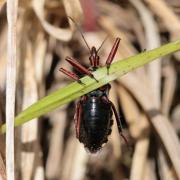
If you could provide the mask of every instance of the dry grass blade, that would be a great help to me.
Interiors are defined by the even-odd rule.
[[[147,50],[149,46],[150,47],[159,46],[160,44],[160,36],[157,28],[157,24],[153,18],[152,15],[146,7],[139,1],[131,1],[134,5],[140,12],[143,21],[142,21],[145,28],[145,31],[147,39]],[[160,102],[161,96],[161,61],[156,61],[148,65],[148,76],[152,85],[151,91],[153,91],[156,98],[155,98],[157,106],[157,107],[161,107],[161,100]],[[169,109],[172,101],[172,96],[174,93],[173,89],[175,88],[175,81],[167,81],[172,83],[168,85],[164,88],[162,107],[163,112],[166,111],[165,113],[168,117],[168,107]],[[164,179],[167,177],[167,172],[170,171],[169,164],[169,162],[165,160],[165,154],[158,147],[159,157],[158,155],[159,167],[160,165],[159,170],[161,178]],[[175,78],[175,74],[173,77],[169,74],[166,72],[167,77],[172,78],[170,77]],[[167,82],[166,80],[168,79],[165,79],[165,86]],[[167,68],[171,68],[168,65]],[[164,161],[162,161],[162,160],[164,156]],[[168,178],[173,178],[169,176],[168,176]],[[159,5],[161,4],[160,2]]]
[[[37,158],[36,154],[41,152],[39,148],[38,141],[38,124],[37,119],[33,121],[28,123],[22,126],[21,131],[21,137],[22,147],[20,148],[26,149],[26,151],[22,151],[21,154],[21,160],[22,158],[21,165],[21,175],[23,180],[28,180],[32,179],[33,175],[33,171],[37,168],[34,165]],[[34,65],[32,57],[32,47],[30,43],[27,43],[27,48],[23,48],[26,49],[26,53],[24,61],[24,71],[25,69],[24,80],[23,105],[23,109],[27,107],[29,105],[37,101],[38,96],[37,95],[37,86],[35,78]]]
[[[5,0],[0,0],[0,12],[1,10],[1,9],[5,3],[7,1]]]
[[[59,179],[71,179],[71,176],[72,174],[68,172],[71,172],[73,168],[73,166],[75,162],[74,163],[76,156],[75,158],[77,148],[78,146],[78,142],[76,141],[74,141],[74,137],[71,136],[66,143],[67,143],[66,148],[66,152],[65,150],[64,155],[62,159],[62,163],[63,162],[67,161],[66,162],[64,166],[63,164],[61,175]]]
[[[7,0],[7,10],[8,30],[8,49],[7,68],[7,72],[6,93],[6,121],[7,125],[6,144],[6,165],[7,171],[6,169],[7,175],[7,180],[14,180],[14,117],[15,111],[14,113],[15,107],[15,94],[16,74],[16,59],[17,55],[16,52],[16,24],[17,18],[18,0]]]
[[[145,30],[146,46],[147,51],[149,49],[155,48],[160,46],[160,36],[158,32],[158,28],[156,23],[154,19],[152,14],[141,1],[137,0],[131,0],[131,2],[137,10],[141,17],[143,26]],[[161,63],[160,59],[157,59],[157,61],[155,61],[147,65],[148,76],[150,80],[151,86],[152,84],[152,89],[151,89],[156,97],[156,102],[159,107],[160,107],[160,95],[161,77]]]
[[[49,153],[46,164],[46,177],[50,179],[54,179],[59,177],[60,171],[59,173],[59,169],[61,169],[61,162],[63,151],[63,136],[66,124],[66,122],[67,116],[65,111],[64,108],[54,112],[52,116],[52,127],[53,125],[52,133],[50,137],[50,144]]]
[[[7,51],[7,26],[6,26],[1,33],[0,40],[1,44],[0,42],[0,52],[1,58],[0,65],[1,69],[0,74],[0,88],[3,92],[5,88],[6,78],[6,67]]]
[[[122,107],[124,113],[129,127],[129,131],[130,131],[132,137],[137,140],[135,147],[135,151],[133,155],[132,164],[131,168],[130,179],[134,180],[139,179],[144,179],[145,173],[144,174],[145,169],[145,165],[147,162],[147,153],[149,149],[149,138],[150,128],[148,120],[144,113],[141,112],[137,105],[137,104],[134,99],[124,88],[120,86],[118,89],[118,91]]]
[[[80,23],[82,19],[83,12],[82,11],[81,5],[79,0],[63,0],[63,2],[66,12],[67,16],[68,16],[74,19],[75,21]]]
[[[132,75],[128,75],[128,79],[124,78],[120,79],[123,83],[131,92],[138,100],[141,105],[151,119],[150,123],[151,122],[155,130],[162,142],[169,156],[174,167],[176,173],[179,178],[180,176],[179,168],[180,166],[180,156],[179,158],[180,150],[180,146],[178,138],[175,131],[174,130],[168,119],[161,114],[154,100],[154,97],[148,85],[144,83],[144,84],[133,76]],[[134,88],[135,87],[138,89],[134,90]]]
[[[179,38],[180,36],[180,21],[178,17],[176,15],[164,0],[145,0],[149,5],[154,13],[161,18],[161,19],[166,27],[172,34],[172,40],[175,39]]]
[[[0,0],[0,176],[0,180],[31,180],[29,179],[40,180],[46,179],[53,180],[83,179],[87,180],[108,179],[155,180],[159,179],[168,180],[175,180],[180,179],[179,169],[180,165],[180,145],[178,139],[180,132],[180,125],[179,121],[180,113],[179,90],[180,79],[178,77],[180,70],[179,62],[180,58],[180,51],[168,56],[169,53],[180,50],[180,37],[179,0],[96,0],[21,0],[17,8],[13,9],[17,0],[8,0],[8,24],[7,21],[6,0]],[[95,155],[87,152],[83,145],[76,137],[76,128],[73,119],[74,113],[78,114],[75,99],[111,82],[111,87],[108,98],[115,106],[122,123],[123,133],[128,141],[128,147],[119,135],[115,117],[112,115],[113,125],[108,131],[108,142],[103,144],[101,150]],[[78,30],[81,30],[89,46],[99,48],[106,36],[109,36],[98,52],[101,67],[92,73],[99,82],[80,73],[65,60],[67,56],[77,59],[79,63],[88,68],[90,67],[89,58],[90,54]],[[1,134],[6,131],[5,105],[8,119],[13,119],[14,115],[10,114],[14,109],[14,97],[16,93],[15,113],[16,117],[14,125],[19,126],[15,130],[15,158],[13,156],[13,130],[10,137],[6,138],[12,142],[7,143],[7,149],[5,154],[5,135]],[[104,65],[116,37],[122,39],[119,46],[108,75]],[[61,67],[75,73],[82,78],[83,86],[71,80],[59,71]],[[7,60],[18,58],[16,69],[14,60],[12,65],[6,65],[7,53],[7,34],[12,41],[9,45],[8,53],[15,53]],[[83,132],[81,126],[82,120],[80,126],[81,136],[92,126],[87,123],[87,127]],[[145,65],[151,58],[161,58],[161,59]],[[130,73],[126,74],[130,70],[139,66],[143,62],[143,67],[137,69]],[[8,79],[10,88],[6,88],[6,73],[10,75]],[[5,162],[8,170],[13,172],[7,178]],[[14,36],[17,37],[17,52],[14,44],[15,40]],[[15,163],[11,162],[11,168],[8,164],[11,159],[15,159]],[[14,87],[16,77],[16,92],[14,95]],[[83,104],[83,113],[88,113]],[[17,35],[15,31],[9,31],[13,28],[17,29]],[[125,72],[125,77],[121,79],[120,76]],[[6,92],[9,98],[6,105]],[[156,50],[148,51],[156,47],[160,47]],[[75,22],[71,21],[68,17],[72,17]],[[96,135],[101,132],[97,128]],[[99,116],[104,115],[98,110]],[[5,68],[12,70],[11,74]],[[16,24],[17,12],[19,17]],[[57,111],[51,111],[57,107]],[[26,122],[34,118],[32,122]],[[61,107],[68,102],[71,103]],[[161,47],[161,44],[168,44]],[[13,124],[11,120],[11,130]]]
[[[160,173],[161,179],[166,180],[176,180],[177,178],[175,177],[173,169],[171,167],[167,161],[168,161],[167,158],[164,153],[162,149],[159,149],[158,152],[158,157],[160,164]]]
[[[157,180],[156,174],[155,174],[154,170],[155,166],[153,161],[152,160],[148,160],[145,165],[145,168],[144,175],[145,173],[144,180]]]
[[[117,37],[121,37],[123,40],[123,44],[121,44],[120,55],[121,58],[125,58],[135,54],[136,52],[136,51],[133,47],[130,42],[126,37],[124,33],[119,30],[111,20],[111,18],[109,17],[101,16],[98,20],[98,22],[102,27],[103,28],[114,38]]]
[[[33,0],[33,6],[34,10],[40,21],[45,30],[52,36],[59,40],[65,41],[69,41],[72,37],[74,27],[71,23],[71,29],[69,28],[63,28],[55,27],[55,26],[50,24],[45,18],[44,13],[44,8],[45,0],[39,1]],[[67,0],[63,2],[65,3],[64,4],[67,15],[68,15],[75,19],[79,21],[80,17],[81,19],[82,13],[81,7],[79,1],[80,0],[71,1],[73,0]],[[76,11],[73,10],[76,9]]]
[[[139,180],[144,179],[144,176],[145,172],[144,174],[145,167],[147,160],[146,160],[148,152],[149,144],[149,139],[148,137],[144,138],[146,137],[143,138],[138,140],[136,144],[135,150],[132,163],[132,167],[130,176],[130,180]]]
[[[180,130],[180,125],[179,121],[180,113],[180,105],[178,104],[174,109],[172,113],[172,115],[173,125],[176,131],[179,132]]]
[[[164,113],[167,117],[169,116],[169,112],[172,104],[174,92],[175,92],[176,84],[177,80],[175,71],[172,65],[170,64],[168,64],[168,66],[167,64],[163,70],[164,74],[164,92],[162,96],[162,105],[161,107],[163,115]]]
[[[112,131],[110,140],[112,144],[113,148],[113,153],[114,153],[113,155],[117,158],[121,157],[122,153],[120,148],[118,147],[122,147],[120,146],[124,143],[121,138],[121,141],[119,141],[119,137],[120,139],[118,129],[116,126],[115,117],[113,117],[114,122],[112,127]],[[112,85],[112,90],[110,92],[110,98],[111,100],[114,104],[117,109],[118,106],[118,98],[117,89],[118,89],[113,83]]]
[[[6,175],[5,160],[5,141],[4,143],[5,139],[4,136],[0,136],[0,180],[6,180]],[[2,107],[3,104],[2,99],[2,94],[0,91],[0,124],[2,124],[2,114],[4,110]]]
[[[135,100],[121,85],[118,89],[118,93],[119,93],[120,100],[124,114],[126,118],[126,120],[128,124],[130,133],[133,138],[137,140],[142,138],[144,136],[148,136],[148,135],[150,131],[150,126],[148,121],[147,118],[144,117],[144,112],[143,114],[137,105],[137,101],[136,103]],[[136,89],[137,88],[133,89],[136,90]],[[130,112],[132,113],[129,113]]]
[[[153,12],[155,14],[161,19],[165,27],[169,30],[171,37],[170,37],[172,41],[176,39],[180,38],[180,20],[171,7],[167,4],[165,0],[145,0],[148,4]],[[180,59],[180,53],[176,53],[176,56],[179,61]]]
[[[86,166],[83,165],[86,164],[87,164],[88,158],[89,157],[86,151],[84,150],[86,149],[83,149],[81,144],[77,144],[77,146],[75,150],[75,154],[72,160],[73,163],[72,164],[71,175],[69,179],[75,179],[80,180],[78,179],[83,179],[84,175],[85,177],[86,170]]]
[[[2,157],[0,153],[0,180],[6,180],[7,179],[6,176],[6,170],[4,162]]]

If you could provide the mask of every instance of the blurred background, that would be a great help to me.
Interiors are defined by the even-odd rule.
[[[112,133],[106,145],[97,153],[92,155],[86,151],[76,138],[73,118],[75,110],[75,102],[66,105],[50,113],[29,122],[15,129],[15,172],[17,180],[29,180],[33,179],[40,180],[127,180],[173,180],[180,179],[180,146],[179,142],[180,128],[180,54],[176,53],[157,60],[152,63],[130,73],[111,83],[110,98],[114,103],[120,115],[124,129],[124,134],[128,140],[129,146],[120,138],[115,122],[112,129]],[[94,46],[98,48],[107,35],[108,38],[99,52],[101,65],[103,66],[110,51],[116,36],[121,38],[120,46],[114,61],[126,58],[139,53],[145,50],[149,50],[180,38],[180,0],[175,0],[48,0],[19,0],[17,27],[17,45],[18,49],[17,66],[16,101],[16,114],[48,94],[73,82],[60,72],[58,68],[63,67],[69,70],[74,70],[65,60],[65,56],[71,56],[79,60],[82,65],[89,66],[89,52],[76,26],[66,16],[72,17],[76,22],[83,33],[90,47]],[[5,123],[5,87],[7,42],[7,29],[6,4],[0,0],[0,124]],[[5,171],[5,137],[0,135],[0,170],[1,176]]]

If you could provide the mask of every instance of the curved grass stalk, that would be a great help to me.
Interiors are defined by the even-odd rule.
[[[82,85],[76,82],[74,82],[62,88],[43,98],[37,102],[33,104],[19,114],[15,119],[15,127],[24,124],[24,123],[29,121],[34,118],[38,117],[51,111],[69,102],[74,100],[79,97],[108,83],[135,69],[140,67],[158,58],[180,50],[180,40],[178,40],[149,51],[143,52],[137,55],[128,58],[123,60],[120,60],[112,64],[109,70],[109,75],[107,75],[107,69],[106,67],[100,68],[96,71],[94,72],[93,73],[95,77],[99,82],[98,83],[93,79],[87,76],[86,76],[80,79],[84,84]],[[3,124],[0,128],[0,133],[4,133],[6,130],[6,124]]]

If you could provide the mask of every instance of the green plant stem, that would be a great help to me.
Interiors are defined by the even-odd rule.
[[[32,119],[38,117],[51,111],[58,107],[59,107],[69,102],[74,100],[79,97],[108,83],[135,69],[140,67],[152,61],[157,58],[173,53],[180,50],[180,40],[173,42],[152,50],[140,53],[140,54],[133,56],[123,60],[120,60],[112,64],[109,70],[109,75],[107,75],[107,69],[106,67],[100,68],[96,71],[94,72],[93,73],[95,77],[99,82],[97,82],[93,79],[87,76],[83,77],[81,80],[84,84],[82,85],[76,82],[74,82],[68,85],[63,88],[58,90],[47,96],[43,98],[37,102],[33,104],[23,111],[15,118],[15,126],[19,126]],[[6,129],[6,125],[4,124],[3,124],[0,129],[0,133],[4,133]]]

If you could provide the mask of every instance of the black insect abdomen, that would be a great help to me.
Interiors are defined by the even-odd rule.
[[[99,97],[89,97],[82,107],[81,123],[80,128],[80,140],[90,152],[94,152],[98,151],[101,147],[101,145],[107,141],[107,135],[108,137],[110,130],[111,132],[111,125],[112,113],[111,106],[110,104],[105,102]]]

